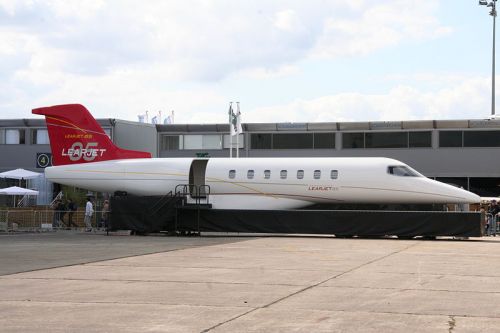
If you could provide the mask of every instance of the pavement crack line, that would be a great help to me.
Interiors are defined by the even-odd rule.
[[[261,309],[265,309],[271,306],[281,302],[289,298],[321,285],[344,275],[366,266],[385,259],[391,256],[398,254],[416,246],[420,243],[416,242],[403,248],[390,253],[369,261],[361,264],[346,271],[332,276],[324,280],[309,286],[300,289],[290,294],[280,298],[265,305],[258,307],[252,309],[236,316],[230,318],[206,329],[201,331],[200,333],[206,333],[211,331],[216,328],[226,324],[256,311]]]
[[[106,282],[112,282],[135,283],[171,283],[194,284],[203,284],[226,285],[256,285],[256,283],[246,282],[237,282],[215,281],[196,281],[174,280],[157,280],[135,279],[108,279],[100,278],[102,279],[80,278],[64,278],[42,277],[6,277],[0,277],[0,281],[17,280],[28,280],[51,281],[79,281],[83,282],[87,281]],[[273,286],[279,286],[298,287],[301,286],[297,284],[281,283],[260,283],[260,285]]]
[[[453,316],[449,316],[449,318],[450,318],[448,322],[449,326],[449,330],[448,331],[449,333],[453,332],[454,329],[456,325],[455,317]]]
[[[216,246],[221,244],[205,245],[202,244],[189,247],[182,247],[170,249],[166,249],[147,252],[143,253],[139,253],[129,254],[121,256],[111,256],[107,258],[102,258],[93,260],[89,260],[83,259],[74,263],[66,263],[57,265],[50,267],[42,267],[24,270],[2,274],[0,272],[0,277],[5,277],[11,275],[41,271],[46,270],[51,270],[61,268],[76,266],[94,264],[110,261],[124,259],[139,257],[148,255],[152,255],[165,253],[186,250],[199,248],[207,246]]]

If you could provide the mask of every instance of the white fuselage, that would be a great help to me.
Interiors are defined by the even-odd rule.
[[[209,201],[217,209],[280,209],[299,208],[315,203],[409,203],[413,204],[470,203],[479,202],[480,198],[471,192],[429,179],[420,175],[400,161],[386,158],[222,158],[199,159],[186,158],[155,158],[151,159],[128,159],[50,167],[45,170],[46,177],[54,182],[104,192],[124,191],[136,195],[164,195],[179,189],[178,185],[185,184],[205,185],[203,191],[209,193]],[[393,167],[403,168],[412,172],[412,176],[404,176],[397,170],[393,172]]]

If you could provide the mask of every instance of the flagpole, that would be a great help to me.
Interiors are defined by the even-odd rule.
[[[236,136],[236,155],[238,159],[239,157],[239,131],[237,131]],[[237,124],[239,124],[240,111],[239,102],[235,102],[237,103]]]
[[[233,141],[233,137],[231,132],[232,120],[232,102],[230,102],[229,111],[229,118],[230,134],[229,132],[230,138],[230,145],[229,150],[230,148],[230,158],[232,158]]]

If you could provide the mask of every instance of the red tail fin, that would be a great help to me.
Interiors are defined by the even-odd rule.
[[[85,107],[79,104],[69,104],[33,109],[33,114],[45,115],[49,136],[53,158],[54,165],[74,164],[119,159],[144,158],[151,158],[151,153],[123,149],[116,147],[101,127]]]

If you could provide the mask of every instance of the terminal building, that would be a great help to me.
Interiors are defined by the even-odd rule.
[[[441,120],[366,122],[288,123],[253,123],[243,124],[243,133],[239,137],[239,158],[254,157],[385,157],[397,159],[408,164],[426,176],[444,182],[465,188],[481,196],[500,196],[500,119],[470,119],[466,120]],[[167,158],[186,157],[214,158],[229,157],[231,144],[236,148],[236,139],[231,143],[228,124],[179,124],[157,125],[114,119],[97,119],[100,124],[116,145],[124,148],[151,152],[153,157]],[[0,172],[20,168],[41,172],[50,164],[51,153],[45,121],[41,119],[0,119]],[[58,190],[58,185],[42,180],[28,185],[43,192],[38,200],[39,204],[46,204]],[[13,181],[0,179],[0,188],[13,185]]]

